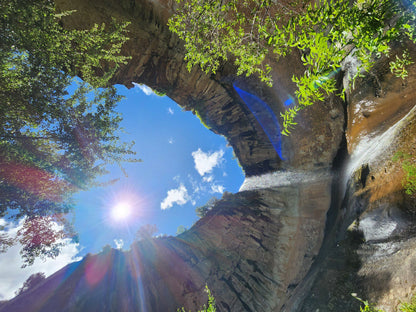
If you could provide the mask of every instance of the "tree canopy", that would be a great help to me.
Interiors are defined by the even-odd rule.
[[[35,273],[30,276],[24,283],[20,289],[15,292],[16,296],[18,296],[27,292],[33,289],[41,283],[46,279],[46,275],[42,272],[38,273]]]
[[[364,72],[369,72],[376,60],[383,56],[389,56],[391,42],[409,39],[415,42],[415,1],[397,0],[357,0],[353,1],[335,0],[305,1],[239,0],[177,0],[179,6],[167,25],[183,40],[187,51],[185,58],[189,70],[197,64],[207,73],[215,73],[224,61],[231,61],[237,66],[237,74],[251,75],[256,74],[268,85],[272,86],[271,63],[267,60],[277,60],[297,50],[305,69],[304,75],[293,76],[292,80],[297,86],[296,96],[297,102],[295,106],[289,107],[282,113],[282,134],[288,135],[296,123],[294,119],[298,111],[314,103],[321,101],[330,94],[336,93],[343,98],[345,90],[338,90],[336,83],[336,75],[341,71],[343,63],[348,56],[357,60],[357,69],[351,80],[351,88],[356,78]],[[405,66],[412,62],[406,52],[390,62],[391,71],[403,79],[407,74]]]
[[[154,224],[145,224],[140,227],[136,233],[136,240],[139,241],[143,241],[151,239],[158,231],[158,229],[156,225]]]
[[[203,218],[215,205],[219,200],[219,199],[214,196],[210,198],[206,204],[202,206],[196,207],[195,211],[197,216],[200,218]]]
[[[5,0],[0,3],[0,124],[0,217],[10,221],[23,221],[23,226],[16,237],[8,237],[4,231],[0,232],[0,249],[4,250],[18,241],[23,245],[21,252],[26,264],[32,264],[36,256],[55,257],[59,252],[64,237],[76,237],[66,215],[74,206],[71,196],[76,192],[98,184],[97,178],[106,173],[106,165],[126,161],[137,161],[132,150],[133,142],[121,142],[119,136],[121,117],[115,110],[120,97],[109,83],[109,79],[120,65],[127,62],[127,57],[119,55],[121,47],[127,39],[127,23],[119,23],[113,20],[109,25],[96,25],[86,30],[68,30],[61,27],[61,18],[74,12],[57,12],[52,0]],[[77,75],[83,79],[73,91]]]

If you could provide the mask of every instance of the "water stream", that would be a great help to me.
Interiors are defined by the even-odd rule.
[[[375,137],[370,134],[363,137],[358,143],[354,149],[347,166],[346,170],[345,179],[345,184],[355,171],[360,167],[365,164],[373,165],[375,161],[379,161],[384,160],[384,157],[379,157],[381,153],[385,153],[387,156],[390,153],[386,153],[391,147],[391,145],[399,132],[401,131],[403,125],[403,121],[407,119],[416,109],[415,105],[406,115],[387,130],[383,133]]]
[[[327,170],[312,171],[279,171],[271,173],[264,174],[259,176],[246,177],[239,191],[249,191],[259,189],[279,187],[292,185],[302,183],[311,183],[325,179],[330,178],[330,172]]]

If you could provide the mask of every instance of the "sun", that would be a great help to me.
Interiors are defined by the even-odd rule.
[[[132,210],[131,211],[131,206],[130,204],[125,202],[121,202],[114,206],[111,211],[111,215],[112,219],[116,221],[120,221],[127,220],[131,214]]]

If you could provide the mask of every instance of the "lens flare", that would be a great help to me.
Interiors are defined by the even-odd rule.
[[[131,206],[130,204],[125,202],[121,202],[112,208],[111,212],[111,216],[113,220],[118,221],[122,221],[128,219],[131,214]]]
[[[241,98],[255,117],[263,129],[273,146],[280,158],[280,159],[285,160],[282,153],[282,140],[280,126],[277,118],[273,111],[266,103],[256,96],[246,91],[239,88],[234,84],[233,86]]]
[[[147,208],[149,205],[145,195],[139,194],[137,189],[127,184],[115,186],[110,190],[102,194],[100,198],[102,209],[101,211],[100,209],[102,221],[108,226],[112,228],[122,229],[126,231],[136,231],[143,218],[145,218],[148,212]]]

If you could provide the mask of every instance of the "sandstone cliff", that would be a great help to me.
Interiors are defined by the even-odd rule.
[[[190,230],[178,237],[139,242],[131,251],[125,254],[115,251],[88,257],[59,271],[29,293],[18,297],[0,307],[0,311],[53,311],[174,311],[181,306],[194,310],[206,301],[202,290],[207,282],[216,298],[219,311],[358,311],[359,302],[349,295],[353,291],[392,312],[400,300],[406,300],[415,292],[416,278],[414,271],[415,251],[414,225],[415,197],[404,193],[401,182],[403,175],[400,164],[391,160],[397,150],[415,155],[415,93],[416,66],[411,66],[409,78],[404,82],[390,74],[386,66],[388,60],[380,60],[372,74],[360,81],[359,88],[348,95],[347,104],[335,97],[300,112],[299,124],[291,136],[282,140],[282,158],[277,153],[261,126],[234,89],[233,84],[253,94],[268,104],[277,117],[283,109],[283,94],[293,94],[292,74],[302,72],[302,67],[295,55],[275,64],[273,70],[274,88],[268,88],[254,78],[235,77],[232,65],[224,64],[217,76],[207,76],[196,68],[189,73],[183,60],[184,51],[180,41],[168,31],[166,22],[172,11],[172,1],[55,0],[60,10],[77,8],[77,13],[63,21],[66,27],[80,27],[109,20],[111,16],[130,21],[130,40],[122,52],[133,57],[129,63],[118,71],[113,82],[131,86],[131,82],[143,83],[165,93],[185,109],[197,113],[211,130],[227,137],[248,177],[240,192],[224,198]],[[416,50],[410,53],[416,59]]]

